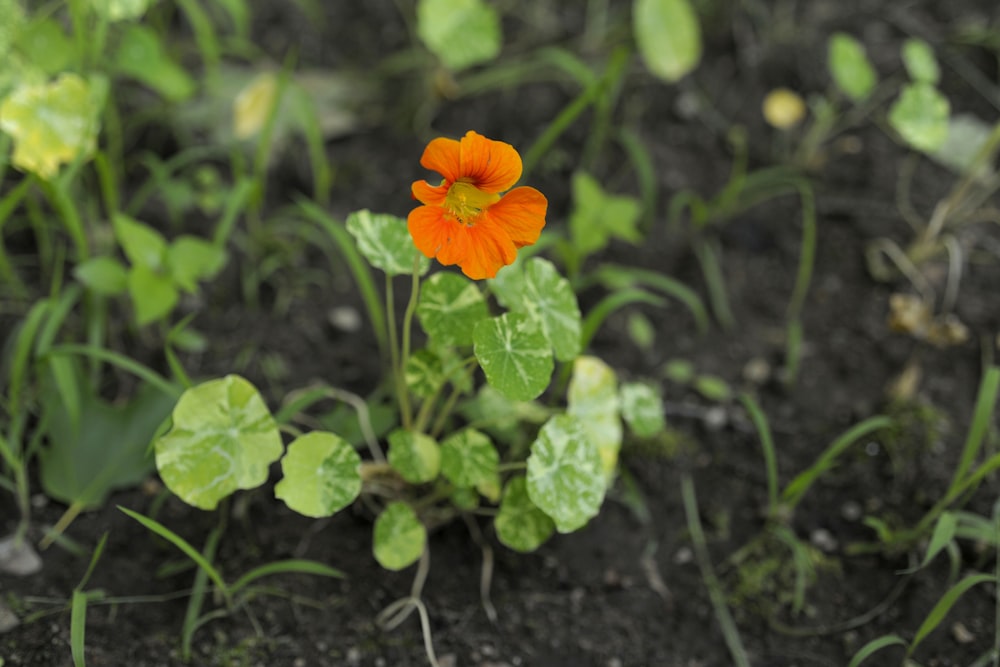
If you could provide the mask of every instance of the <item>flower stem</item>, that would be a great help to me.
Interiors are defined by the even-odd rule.
[[[401,353],[397,370],[397,387],[399,392],[401,416],[405,428],[410,429],[413,424],[413,416],[409,393],[404,374],[411,350],[411,334],[413,317],[419,296],[420,286],[420,256],[415,253],[414,258],[410,298],[404,313],[402,328],[402,340]]]

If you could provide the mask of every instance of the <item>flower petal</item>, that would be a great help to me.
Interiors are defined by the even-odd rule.
[[[516,247],[504,229],[485,218],[481,218],[477,223],[466,228],[468,243],[466,250],[466,256],[461,261],[457,262],[465,275],[472,279],[477,280],[495,277],[498,270],[504,266],[511,264],[516,259],[517,251]]]
[[[489,139],[470,130],[460,141],[460,166],[458,172],[460,178],[471,181],[477,188],[490,193],[502,192],[512,187],[520,178],[522,171],[522,160],[514,147],[506,143]]]
[[[456,221],[447,217],[441,208],[432,206],[420,206],[409,213],[407,221],[409,231],[414,241],[415,246],[427,257],[432,258],[436,256],[441,249],[448,246],[451,237],[461,225]]]
[[[426,181],[414,181],[411,187],[412,196],[417,200],[426,205],[437,206],[443,205],[449,189],[449,184],[446,180],[442,185],[436,187],[431,185]]]
[[[447,138],[437,138],[428,143],[419,163],[426,168],[440,173],[449,183],[456,181],[460,174],[460,142],[456,140]]]
[[[536,189],[529,187],[519,187],[508,192],[496,203],[491,206],[484,212],[483,216],[502,228],[518,248],[536,243],[545,224],[545,217],[547,209],[547,199]]]

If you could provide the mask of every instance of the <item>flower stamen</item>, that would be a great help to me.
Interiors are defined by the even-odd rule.
[[[452,184],[446,196],[445,205],[449,212],[461,223],[467,225],[473,225],[483,211],[500,200],[499,194],[482,191],[470,182],[459,180]]]

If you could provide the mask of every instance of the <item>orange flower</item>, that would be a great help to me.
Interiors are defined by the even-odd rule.
[[[421,165],[442,175],[444,180],[436,187],[425,181],[415,181],[412,186],[412,196],[423,204],[408,215],[408,228],[416,246],[427,257],[436,258],[444,265],[458,265],[465,275],[473,279],[493,278],[501,267],[511,264],[516,257],[517,249],[536,242],[545,223],[547,200],[539,191],[529,187],[519,187],[501,195],[518,181],[522,172],[521,158],[511,145],[486,138],[471,130],[460,141],[444,138],[433,139],[427,146],[421,158]]]

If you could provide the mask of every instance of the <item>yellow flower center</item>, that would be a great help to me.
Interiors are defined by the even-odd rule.
[[[485,210],[501,199],[499,194],[486,192],[479,189],[473,184],[465,181],[456,181],[449,189],[445,201],[445,206],[459,222],[468,225],[474,224],[479,215]]]

